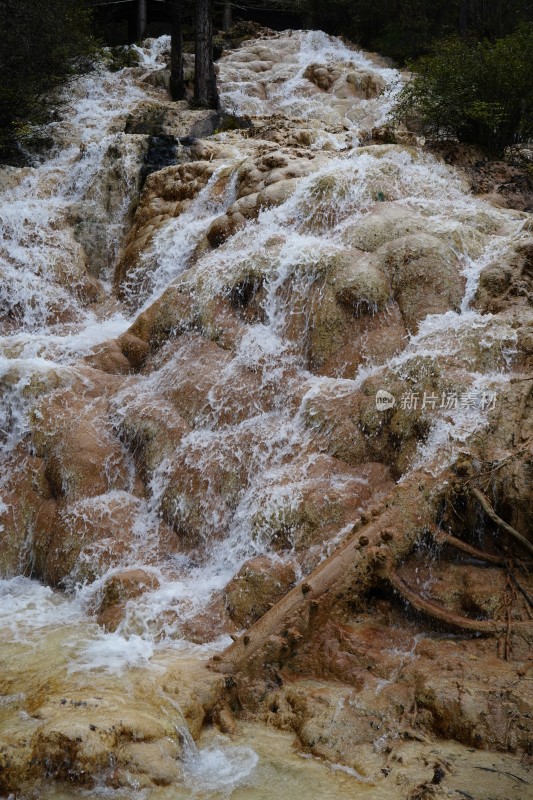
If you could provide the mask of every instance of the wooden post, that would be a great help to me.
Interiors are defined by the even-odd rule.
[[[223,11],[222,29],[225,31],[229,30],[232,24],[232,6],[230,0],[224,0]]]
[[[147,22],[147,0],[137,0],[137,39],[140,40],[144,38],[146,32]]]
[[[182,100],[185,96],[185,89],[183,65],[183,47],[181,13],[181,0],[167,0],[171,19],[171,64],[170,89],[171,95],[174,100]]]
[[[218,108],[218,98],[215,69],[213,59],[213,41],[211,11],[211,5],[210,0],[196,0],[196,30],[195,53],[195,92],[194,99],[197,105],[209,108]]]

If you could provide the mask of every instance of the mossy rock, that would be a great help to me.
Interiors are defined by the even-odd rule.
[[[104,63],[109,71],[113,72],[117,72],[125,68],[138,66],[141,61],[140,55],[133,46],[118,46],[108,49],[104,54]]]

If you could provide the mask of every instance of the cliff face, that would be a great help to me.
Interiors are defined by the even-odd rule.
[[[188,784],[205,715],[225,732],[235,732],[234,714],[255,716],[279,729],[294,731],[305,751],[346,767],[381,791],[439,797],[433,753],[439,739],[453,739],[471,747],[528,756],[532,733],[531,680],[532,588],[526,562],[531,559],[533,289],[533,230],[529,215],[472,193],[462,174],[427,152],[412,133],[395,131],[395,144],[381,144],[387,116],[403,77],[373,58],[319,33],[287,32],[248,42],[219,61],[219,83],[226,114],[215,118],[169,101],[165,92],[168,39],[157,40],[140,49],[141,65],[113,75],[102,71],[76,84],[64,121],[54,125],[57,153],[36,168],[2,170],[1,324],[1,586],[11,618],[5,617],[6,731],[1,789],[14,792],[46,779],[119,788]],[[529,782],[526,767],[501,754],[500,769]],[[490,796],[522,797],[515,786],[502,783]],[[241,762],[254,769],[254,753],[241,751]],[[398,765],[412,758],[412,772]]]

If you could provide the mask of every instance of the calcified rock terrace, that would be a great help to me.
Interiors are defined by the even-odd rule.
[[[521,798],[531,782],[533,589],[530,576],[532,481],[533,228],[530,216],[471,194],[461,174],[429,154],[418,137],[386,122],[404,76],[372,57],[318,32],[265,33],[217,62],[222,104],[234,121],[218,132],[212,118],[167,97],[169,41],[164,37],[138,48],[140,65],[112,75],[102,68],[73,85],[62,120],[50,126],[56,149],[34,168],[2,168],[0,269],[1,491],[2,692],[1,791],[74,798],[80,790],[148,791],[148,797],[272,797],[276,791],[263,774],[267,750],[295,770],[286,743],[323,761],[287,785],[288,795],[389,798],[476,797]],[[174,137],[169,165],[153,171],[154,136]]]

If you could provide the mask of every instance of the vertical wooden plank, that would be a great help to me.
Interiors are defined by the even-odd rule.
[[[224,31],[228,31],[232,24],[232,6],[230,0],[224,0],[223,11],[223,15],[222,28]]]
[[[141,40],[145,35],[147,24],[147,0],[137,0],[137,39]]]

